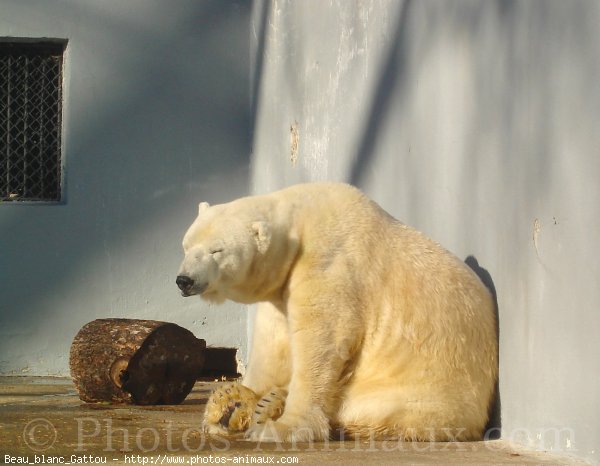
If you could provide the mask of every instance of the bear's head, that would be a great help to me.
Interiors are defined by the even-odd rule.
[[[247,212],[243,209],[233,207],[229,204],[211,206],[204,202],[199,205],[199,215],[186,232],[182,243],[185,255],[177,276],[176,282],[183,296],[199,295],[206,300],[219,303],[227,299],[242,302],[253,302],[252,297],[248,292],[249,286],[256,277],[253,277],[255,265],[267,253],[271,240],[271,232],[268,222],[256,219],[252,212]]]

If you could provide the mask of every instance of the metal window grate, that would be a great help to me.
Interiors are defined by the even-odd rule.
[[[61,197],[61,126],[62,104],[62,67],[65,41],[37,42],[14,41],[0,40],[0,199],[4,201],[59,201]]]

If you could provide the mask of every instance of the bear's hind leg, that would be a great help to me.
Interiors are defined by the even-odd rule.
[[[347,399],[342,404],[336,423],[347,436],[354,437],[377,438],[396,438],[407,441],[457,441],[480,440],[482,430],[486,420],[477,415],[476,405],[463,400],[451,400],[443,393],[437,392],[426,386],[404,387],[378,387],[374,385],[361,393],[349,393]]]

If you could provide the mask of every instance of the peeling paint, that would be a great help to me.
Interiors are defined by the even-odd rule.
[[[299,145],[299,140],[298,123],[296,120],[290,127],[290,160],[293,168],[295,167],[297,162]]]
[[[541,223],[538,218],[535,218],[533,224],[533,232],[532,237],[535,250],[538,257],[539,258],[538,238],[542,228]]]

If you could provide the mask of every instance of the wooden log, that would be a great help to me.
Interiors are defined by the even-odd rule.
[[[205,340],[197,339],[190,331],[172,323],[148,320],[108,318],[95,320],[85,325],[77,334],[72,344],[70,352],[70,371],[81,400],[87,402],[99,402],[103,401],[126,402],[145,405],[152,404],[177,404],[183,401],[193,387],[202,370],[206,345]]]

